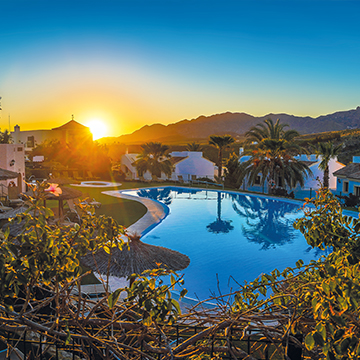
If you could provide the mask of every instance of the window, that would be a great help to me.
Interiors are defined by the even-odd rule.
[[[261,183],[261,177],[259,174],[255,179],[254,185],[255,184],[256,185],[260,185]]]
[[[31,148],[34,147],[35,141],[34,136],[28,136],[27,141],[27,147]]]
[[[343,184],[343,191],[344,193],[348,193],[349,191],[349,183],[348,181],[344,181]]]
[[[19,152],[20,152],[24,149],[22,147],[18,147],[17,150]]]
[[[279,176],[278,179],[278,187],[283,187],[283,180],[281,176]]]
[[[354,186],[354,195],[356,196],[360,196],[360,186]]]

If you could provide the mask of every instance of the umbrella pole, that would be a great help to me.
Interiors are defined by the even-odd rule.
[[[61,199],[59,199],[59,221],[62,223],[64,221],[63,206],[63,200]]]

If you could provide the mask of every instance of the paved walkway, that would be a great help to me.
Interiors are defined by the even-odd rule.
[[[143,235],[150,229],[162,221],[167,215],[164,206],[158,202],[147,198],[143,198],[129,195],[123,194],[117,190],[112,191],[106,191],[101,193],[104,194],[116,197],[130,200],[139,202],[143,204],[147,209],[146,214],[140,219],[129,227],[127,229],[129,233],[135,233]]]

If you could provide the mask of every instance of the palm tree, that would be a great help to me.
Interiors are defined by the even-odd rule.
[[[294,138],[300,135],[297,131],[292,129],[286,131],[283,129],[289,125],[287,124],[280,124],[280,119],[277,119],[276,123],[274,124],[271,118],[265,120],[264,123],[260,123],[253,127],[246,133],[247,143],[255,142],[260,143],[266,139],[279,140],[281,139],[290,142],[294,140]]]
[[[329,185],[329,164],[330,160],[336,158],[339,154],[342,148],[342,144],[340,144],[336,146],[335,147],[331,141],[327,142],[318,143],[316,148],[315,149],[315,153],[320,156],[321,156],[322,159],[319,165],[319,169],[323,171],[323,187],[328,189]]]
[[[161,173],[165,173],[167,176],[171,176],[173,168],[172,162],[168,159],[171,157],[167,154],[169,147],[160,143],[156,142],[150,142],[142,145],[142,153],[138,157],[138,158],[133,164],[136,168],[140,177],[147,171],[150,172],[154,181],[159,177],[161,177]]]
[[[199,152],[202,151],[202,145],[201,147],[200,143],[192,142],[193,143],[188,143],[186,148],[188,152],[189,151],[195,151]]]
[[[256,142],[256,148],[251,147],[247,152],[251,155],[250,159],[242,164],[242,168],[241,181],[247,176],[249,184],[254,184],[259,174],[262,174],[261,181],[262,186],[265,182],[268,179],[269,189],[271,193],[280,176],[291,189],[298,184],[303,187],[305,178],[312,173],[306,164],[295,159],[294,156],[301,152],[301,147],[294,142],[294,138],[300,135],[296,130],[283,130],[288,124],[280,124],[279,118],[274,125],[272,119],[267,119],[262,123],[258,124],[250,129],[246,134],[248,144]]]
[[[232,136],[228,135],[218,136],[220,135],[214,135],[210,136],[209,144],[214,146],[218,148],[219,152],[218,153],[218,164],[217,162],[218,170],[218,175],[219,181],[221,181],[222,173],[222,168],[223,150],[230,147],[231,144],[235,142],[235,140]]]

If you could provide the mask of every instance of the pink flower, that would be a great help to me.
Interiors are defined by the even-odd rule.
[[[58,184],[49,184],[49,188],[48,188],[43,191],[51,192],[53,195],[58,196],[61,194],[62,194],[62,192],[61,188],[58,187]]]

